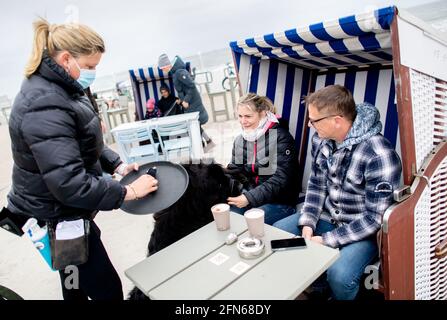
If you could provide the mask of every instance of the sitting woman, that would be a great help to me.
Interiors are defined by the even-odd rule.
[[[274,107],[271,101],[266,97],[258,96],[252,92],[240,98],[237,107],[238,116],[243,132],[234,141],[231,162],[227,168],[231,174],[243,182],[244,188],[241,195],[227,198],[228,204],[232,205],[232,211],[242,214],[248,209],[256,207],[265,210],[265,223],[272,224],[278,220],[295,213],[298,199],[298,162],[294,139],[288,131],[288,124],[273,113]]]
[[[161,97],[157,103],[157,105],[164,116],[174,115],[178,114],[182,114],[183,112],[182,106],[178,104],[179,102],[178,98],[171,94],[169,87],[165,84],[161,85],[160,90]]]
[[[147,100],[146,107],[146,113],[144,118],[146,119],[157,118],[162,116],[161,112],[158,107],[155,103],[155,99],[151,98]]]

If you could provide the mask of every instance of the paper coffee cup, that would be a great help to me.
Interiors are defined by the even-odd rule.
[[[264,236],[264,217],[265,213],[262,209],[254,208],[253,209],[247,210],[244,214],[244,215],[248,228],[251,237],[260,238]]]
[[[216,223],[217,230],[224,231],[229,229],[230,227],[230,207],[229,205],[224,203],[220,203],[213,206],[211,209],[214,219]]]

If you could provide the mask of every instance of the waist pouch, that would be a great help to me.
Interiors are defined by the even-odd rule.
[[[90,220],[81,219],[76,221],[64,221],[57,223],[47,223],[50,242],[52,265],[53,269],[60,270],[64,270],[67,266],[74,265],[79,265],[88,262],[89,246]]]

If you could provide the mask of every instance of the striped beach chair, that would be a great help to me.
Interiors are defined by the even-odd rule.
[[[161,98],[160,93],[160,87],[163,85],[169,86],[171,93],[177,96],[172,77],[169,73],[163,71],[155,65],[151,67],[146,67],[129,70],[133,93],[135,100],[135,107],[138,119],[139,120],[144,119],[146,102],[149,98],[153,98],[157,101]],[[189,62],[186,62],[186,69],[190,72],[191,67]]]
[[[395,193],[396,203],[385,212],[380,238],[382,281],[381,289],[387,299],[447,299],[447,188],[447,41],[435,30],[418,19],[395,7],[388,7],[370,12],[353,15],[335,20],[255,37],[230,43],[237,71],[240,93],[253,92],[267,96],[273,101],[278,113],[289,122],[290,132],[295,138],[299,150],[302,192],[305,193],[310,170],[310,139],[314,131],[307,126],[308,117],[303,97],[327,85],[340,84],[351,90],[357,103],[367,101],[378,107],[384,127],[382,132],[395,147],[403,162],[402,189]]]

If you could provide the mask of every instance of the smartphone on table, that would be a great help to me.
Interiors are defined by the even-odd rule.
[[[274,251],[284,250],[293,249],[306,248],[306,243],[305,239],[301,237],[296,237],[298,238],[281,239],[271,240],[271,249]]]

